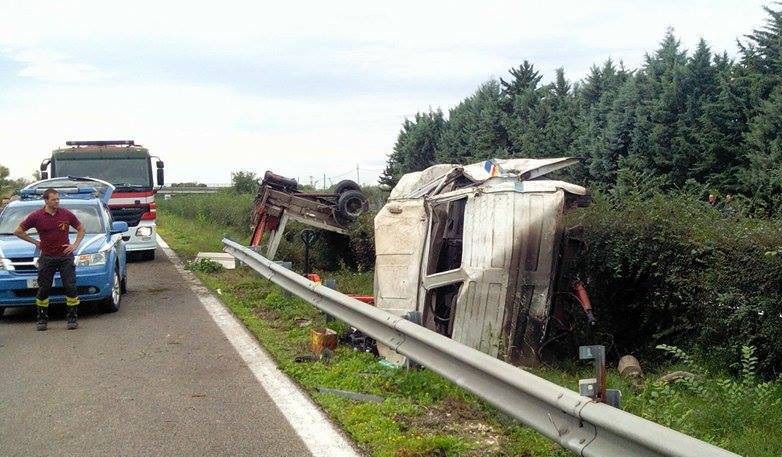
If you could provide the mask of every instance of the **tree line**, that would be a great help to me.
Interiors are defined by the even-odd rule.
[[[682,189],[693,183],[702,191],[738,195],[752,211],[770,214],[782,209],[782,11],[766,8],[766,24],[737,40],[739,51],[736,57],[714,52],[703,39],[692,53],[685,51],[670,28],[656,51],[646,54],[642,68],[631,70],[611,60],[592,66],[585,79],[571,84],[562,68],[558,69],[552,82],[543,84],[540,72],[527,60],[509,71],[508,77],[487,81],[445,115],[440,109],[417,113],[413,119],[405,119],[380,182],[393,186],[402,174],[423,169],[437,163],[470,163],[491,158],[523,157],[534,158],[571,156],[584,158],[585,167],[571,167],[568,178],[586,185],[609,188],[629,182],[650,181],[663,190]]]

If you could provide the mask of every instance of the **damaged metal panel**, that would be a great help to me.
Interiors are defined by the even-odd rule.
[[[421,172],[406,174],[392,192],[388,203],[375,219],[377,259],[375,283],[378,307],[400,316],[410,311],[419,311],[424,326],[482,352],[523,365],[536,365],[545,339],[557,285],[561,278],[558,270],[563,244],[562,214],[587,192],[583,187],[560,181],[535,179],[550,172],[575,163],[575,158],[493,160],[471,165],[437,165]]]
[[[416,309],[418,286],[421,268],[421,259],[427,227],[423,200],[405,200],[385,208],[375,217],[376,281],[376,302],[377,306],[399,315]]]
[[[494,356],[498,356],[501,343],[502,326],[505,315],[505,296],[507,292],[510,259],[513,243],[513,231],[514,195],[506,193],[488,193],[468,199],[465,212],[465,220],[463,266],[470,276],[465,293],[460,295],[457,301],[452,338],[465,344]]]
[[[513,320],[506,321],[505,327],[509,329],[507,357],[516,364],[533,365],[538,362],[538,351],[543,342],[553,299],[561,234],[560,222],[564,204],[564,191],[551,193],[522,193],[519,202],[519,209],[516,213],[516,225],[520,230],[514,252],[518,257],[517,268],[513,270],[516,276],[513,285],[514,294],[508,297],[508,303]]]

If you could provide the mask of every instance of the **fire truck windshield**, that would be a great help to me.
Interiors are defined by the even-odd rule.
[[[118,188],[126,187],[141,188],[151,188],[152,184],[150,164],[147,158],[113,158],[109,160],[94,158],[68,158],[55,158],[53,168],[58,176],[86,176],[110,182]]]

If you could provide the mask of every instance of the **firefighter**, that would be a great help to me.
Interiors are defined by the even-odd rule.
[[[41,252],[38,262],[38,292],[36,297],[37,313],[36,329],[40,331],[47,330],[49,297],[55,272],[59,271],[66,297],[67,313],[67,330],[77,329],[77,307],[80,301],[77,293],[74,257],[74,253],[84,237],[85,231],[83,225],[71,211],[59,207],[59,193],[52,187],[43,192],[44,207],[28,215],[15,230],[14,235],[35,245]],[[77,228],[77,235],[73,245],[69,241],[69,227]],[[33,238],[25,232],[34,227],[38,233],[40,241]]]

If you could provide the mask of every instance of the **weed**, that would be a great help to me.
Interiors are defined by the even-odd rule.
[[[202,258],[187,262],[186,261],[185,267],[187,270],[203,272],[204,273],[215,273],[219,272],[223,270],[223,266],[219,263],[207,258]]]

